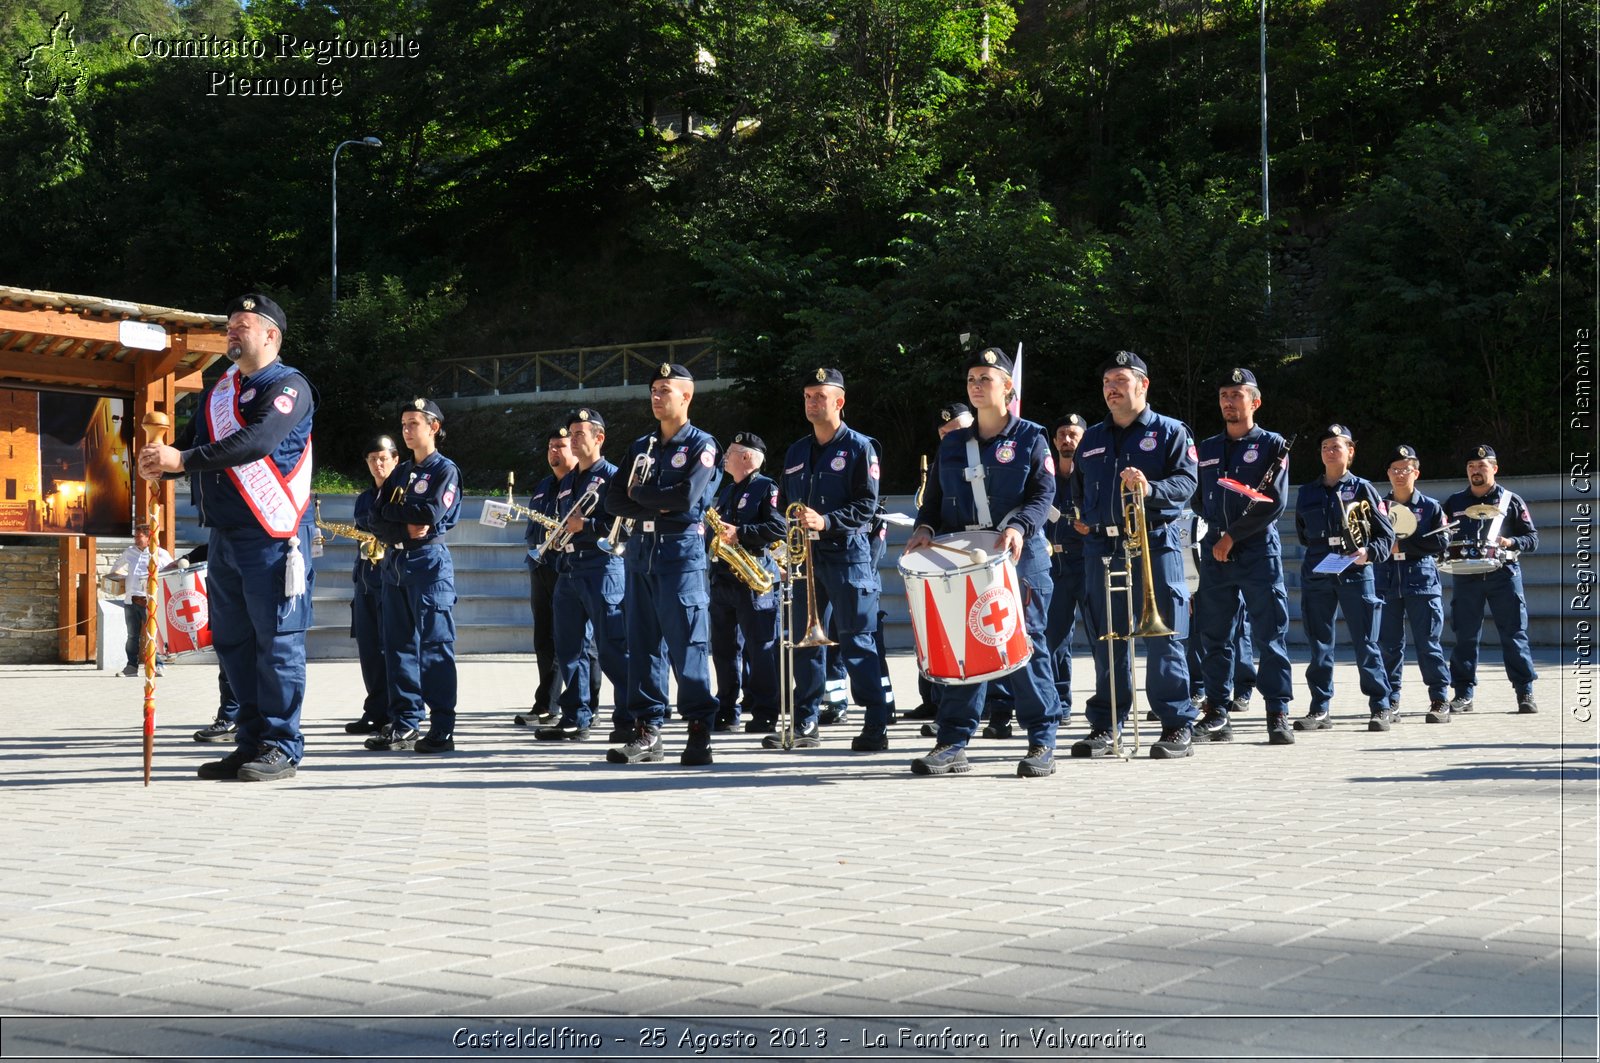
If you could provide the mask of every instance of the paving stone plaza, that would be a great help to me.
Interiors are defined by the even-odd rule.
[[[1023,741],[974,741],[972,774],[919,779],[906,766],[932,743],[901,722],[887,754],[848,753],[854,725],[826,729],[820,751],[764,752],[755,735],[718,735],[714,767],[681,768],[682,724],[669,725],[667,763],[619,768],[603,763],[604,742],[543,745],[510,722],[534,683],[531,656],[465,658],[455,754],[369,753],[341,729],[361,701],[354,661],[313,661],[306,712],[307,755],[297,779],[269,784],[200,782],[194,768],[227,749],[190,740],[216,703],[212,665],[176,662],[159,685],[153,784],[140,785],[140,682],[73,665],[5,668],[0,840],[0,1052],[5,1059],[73,1056],[223,1058],[688,1058],[698,1045],[709,1058],[1594,1059],[1596,1042],[1596,726],[1567,709],[1577,676],[1547,655],[1540,660],[1539,716],[1518,716],[1497,662],[1486,661],[1477,712],[1444,726],[1424,726],[1417,703],[1391,733],[1368,733],[1352,664],[1337,666],[1336,729],[1269,748],[1260,714],[1186,761],[1070,761],[1047,781],[1015,778]],[[914,691],[912,658],[894,656],[896,690]]]

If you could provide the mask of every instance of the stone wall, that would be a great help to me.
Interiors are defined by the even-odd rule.
[[[47,663],[57,660],[58,597],[59,549],[56,545],[0,545],[0,664]]]
[[[56,541],[9,543],[0,538],[0,664],[56,663],[59,659],[58,645],[60,549]],[[97,539],[97,577],[109,572],[129,543],[127,539]],[[124,634],[118,629],[112,635],[119,643]]]

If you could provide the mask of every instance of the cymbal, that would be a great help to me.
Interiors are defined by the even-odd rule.
[[[1500,511],[1498,506],[1486,503],[1481,503],[1467,507],[1462,514],[1470,519],[1481,520],[1487,520],[1492,519],[1498,515]]]

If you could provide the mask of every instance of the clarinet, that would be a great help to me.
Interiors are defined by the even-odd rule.
[[[1298,432],[1286,440],[1282,451],[1278,458],[1268,467],[1261,481],[1257,484],[1256,489],[1258,493],[1265,494],[1268,486],[1281,469],[1286,469],[1292,447],[1298,438]],[[1259,503],[1259,499],[1250,499],[1246,506],[1241,512],[1238,519],[1244,519]]]

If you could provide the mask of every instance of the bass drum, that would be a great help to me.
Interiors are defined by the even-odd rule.
[[[903,555],[897,564],[905,585],[920,672],[934,683],[963,685],[995,680],[1025,666],[1033,652],[1025,630],[1021,586],[1011,556],[1000,548],[1001,536],[996,532],[976,531],[936,537],[931,546]]]

